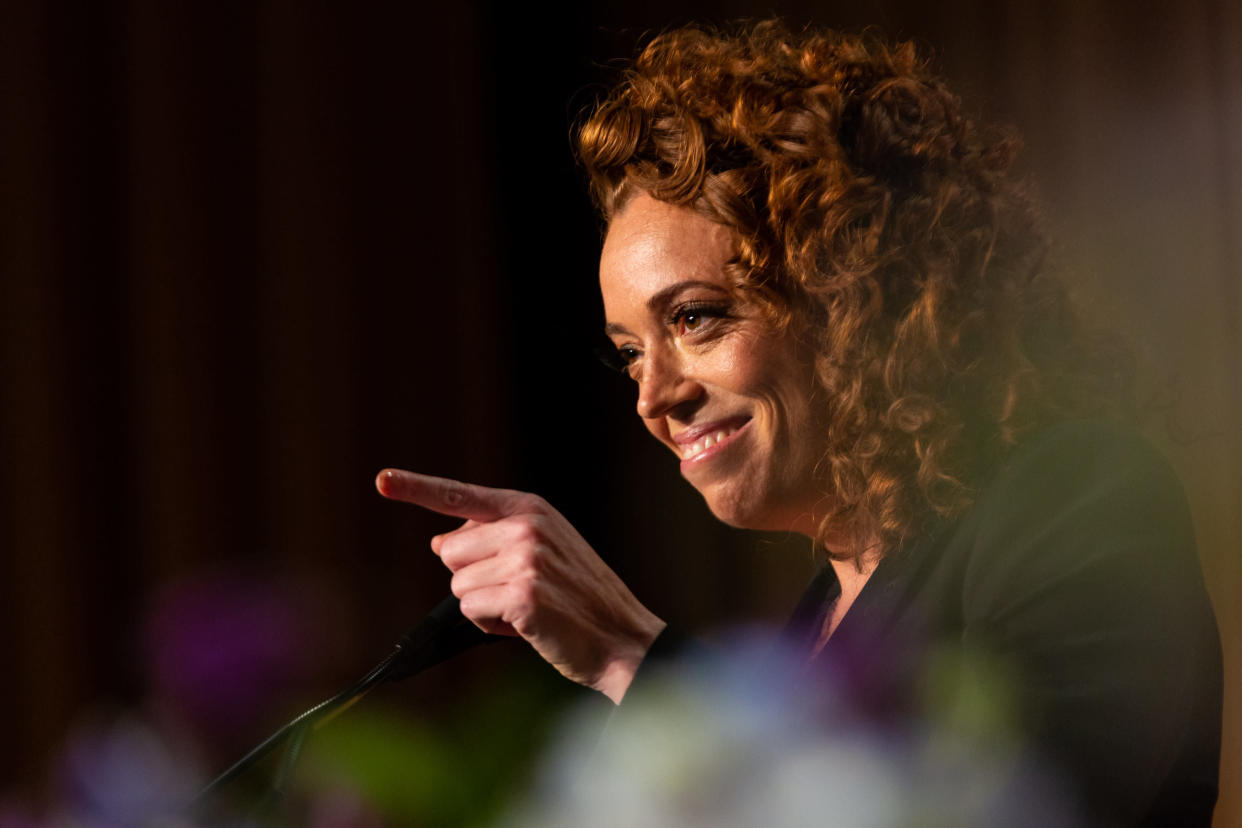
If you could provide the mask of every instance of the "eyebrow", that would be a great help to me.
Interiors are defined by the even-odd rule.
[[[705,287],[720,293],[728,293],[719,283],[702,280],[689,279],[677,282],[659,291],[650,297],[646,303],[648,310],[656,311],[670,304],[674,297],[688,289],[696,287]],[[604,333],[609,336],[617,334],[627,334],[631,333],[628,329],[621,325],[607,321],[604,327]]]

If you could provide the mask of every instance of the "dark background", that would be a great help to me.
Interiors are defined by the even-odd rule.
[[[377,498],[371,477],[388,465],[541,493],[564,512],[658,614],[693,630],[736,619],[780,620],[811,569],[806,541],[740,534],[715,524],[632,413],[633,388],[593,360],[602,320],[594,274],[600,231],[570,152],[570,126],[646,34],[675,23],[770,14],[919,40],[983,119],[1016,125],[1027,140],[1021,168],[1036,180],[1058,240],[1057,259],[1098,312],[1136,342],[1155,381],[1176,388],[1175,426],[1151,432],[1181,471],[1193,503],[1205,573],[1225,640],[1227,710],[1219,825],[1242,824],[1242,708],[1242,447],[1242,10],[1231,0],[1170,3],[1046,2],[597,3],[571,12],[523,4],[167,3],[139,0],[127,4],[9,3],[0,32],[0,286],[3,384],[0,388],[0,646],[6,719],[0,788],[27,798],[49,795],[58,751],[84,716],[145,703],[153,691],[142,653],[154,605],[185,581],[234,574],[313,598],[294,642],[317,658],[291,695],[311,699],[359,673],[447,590],[447,578],[425,542],[452,522]],[[387,699],[434,717],[435,705],[484,686],[503,698],[508,674],[536,668],[523,653],[485,651]],[[254,742],[279,718],[263,718],[232,741]]]

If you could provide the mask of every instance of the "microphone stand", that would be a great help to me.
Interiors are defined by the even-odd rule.
[[[485,633],[462,616],[457,598],[451,595],[400,640],[394,651],[351,686],[306,710],[269,736],[199,791],[187,810],[191,813],[202,811],[220,789],[252,767],[288,738],[288,743],[271,786],[271,793],[279,800],[290,777],[307,735],[321,727],[358,701],[378,685],[411,677],[447,659],[479,644],[496,642],[507,637]]]

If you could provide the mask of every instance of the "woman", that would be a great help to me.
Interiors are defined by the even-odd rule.
[[[911,48],[828,32],[793,33],[770,21],[730,34],[687,28],[657,37],[579,131],[579,152],[608,228],[599,266],[607,329],[620,365],[638,383],[638,414],[720,519],[736,527],[798,531],[814,539],[828,563],[794,615],[809,657],[845,666],[881,717],[906,716],[930,655],[946,643],[1004,662],[1021,679],[1020,718],[1031,749],[1058,765],[1075,784],[1091,817],[1128,824],[1208,824],[1215,796],[1220,696],[1220,647],[1198,567],[1184,497],[1166,464],[1141,441],[1104,422],[1127,408],[1126,364],[1121,352],[1081,327],[1060,284],[1047,272],[1036,213],[1008,173],[1016,142],[978,129]],[[462,528],[433,539],[466,616],[487,631],[522,636],[564,675],[622,701],[644,662],[673,638],[554,509],[537,497],[389,470],[376,481],[382,494],[467,519]]]

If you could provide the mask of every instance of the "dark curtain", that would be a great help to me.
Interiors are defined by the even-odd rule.
[[[632,389],[593,362],[601,314],[593,278],[600,233],[570,153],[571,122],[647,32],[678,22],[781,13],[793,21],[879,29],[923,42],[981,117],[1015,125],[1027,139],[1023,162],[1047,204],[1060,264],[1099,310],[1138,344],[1155,379],[1175,390],[1174,426],[1152,431],[1181,471],[1193,503],[1204,566],[1225,642],[1227,699],[1219,825],[1242,822],[1242,707],[1242,322],[1242,8],[1228,0],[1142,6],[1119,2],[776,3],[604,3],[568,12],[505,3],[357,8],[321,3],[133,3],[10,3],[0,30],[0,294],[3,379],[0,413],[0,609],[7,747],[0,766],[8,790],[38,792],[73,722],[101,707],[138,704],[150,691],[142,657],[146,621],[167,585],[210,572],[249,572],[316,597],[305,621],[327,663],[298,692],[315,695],[363,668],[448,589],[425,539],[452,523],[378,499],[370,480],[386,464],[541,493],[565,512],[658,613],[695,629],[732,617],[780,619],[810,569],[810,551],[797,542],[734,533],[714,523],[632,415]],[[486,658],[449,670],[422,693],[428,705],[463,687],[499,680]],[[705,587],[689,595],[678,586],[693,574]]]

